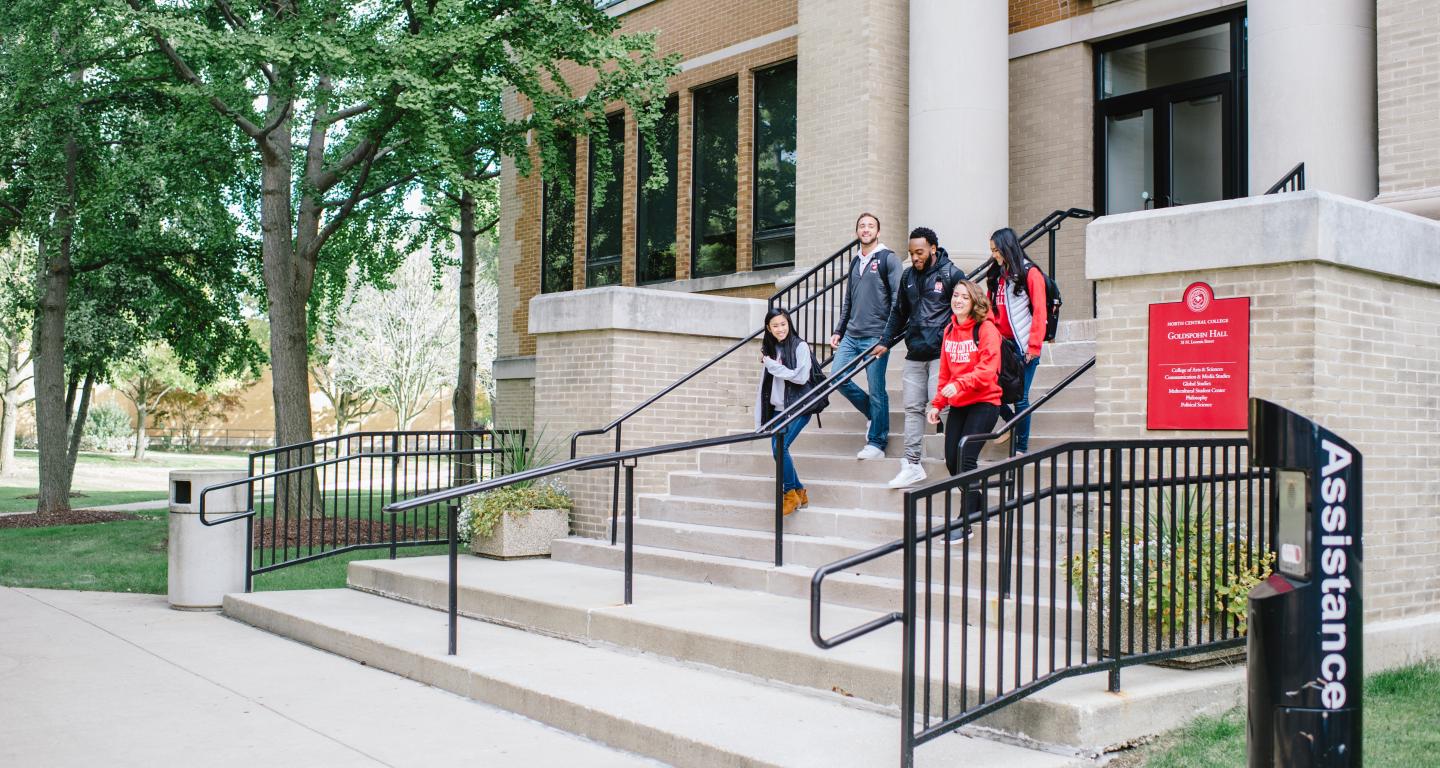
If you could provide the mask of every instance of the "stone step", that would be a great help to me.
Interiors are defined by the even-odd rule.
[[[637,519],[641,519],[730,528],[747,531],[774,532],[773,503],[730,501],[662,494],[648,494],[637,497]],[[812,505],[797,511],[784,519],[786,534],[839,538],[875,546],[900,538],[904,533],[900,511],[873,511],[845,508],[828,508]],[[1039,526],[1034,524],[1034,512],[1029,508],[1017,526],[1022,547],[1033,548],[1035,535],[1040,535],[1042,549],[1048,552],[1050,545],[1049,509],[1047,505],[1041,512]],[[1080,527],[1068,528],[1063,510],[1057,505],[1057,525],[1054,535],[1057,557],[1062,558],[1075,554],[1067,549],[1071,537],[1081,548],[1083,536]],[[944,512],[943,502],[937,502],[933,508],[931,525],[939,525],[939,518]],[[999,526],[998,519],[992,518],[988,523],[987,541],[993,539]]]
[[[648,547],[769,563],[774,559],[774,531],[757,531],[656,520],[638,519],[635,523],[635,543]],[[971,583],[997,588],[1000,582],[1002,541],[997,524],[988,526],[982,537],[978,525],[968,547],[957,541],[948,550],[953,583],[960,583],[963,568]],[[783,543],[784,562],[814,569],[869,550],[873,546],[866,542],[830,537],[813,536],[787,531]],[[1043,585],[1066,582],[1063,574],[1054,574],[1048,556],[1033,557],[1033,543],[1021,537],[1017,542],[1019,557],[1011,566],[1020,569],[1029,584],[1035,578]],[[852,573],[898,579],[903,577],[902,553],[897,552],[857,566]],[[936,568],[941,568],[947,553],[944,545],[932,548]],[[618,538],[622,543],[625,539],[623,527]]]
[[[801,453],[792,446],[791,459],[802,482],[808,485],[811,480],[847,480],[888,484],[902,467],[898,458],[887,460],[858,460],[853,455],[819,454]],[[775,461],[766,443],[748,445],[749,451],[705,450],[698,452],[699,470],[704,473],[774,477]],[[940,459],[923,459],[922,464],[930,481],[939,480],[949,475],[944,464]],[[765,445],[764,453],[755,449]]]
[[[445,656],[446,616],[439,611],[354,590],[316,590],[229,595],[224,608],[228,615],[261,628],[355,660],[521,714],[560,729],[677,766],[791,766],[884,765],[895,761],[897,731],[894,716],[848,705],[833,694],[825,696],[666,660],[653,654],[627,653],[471,619],[462,620],[458,655]],[[966,765],[1061,766],[1075,763],[1075,759],[962,735],[948,735],[916,752],[921,765]]]
[[[767,680],[800,687],[826,704],[851,705],[861,702],[892,708],[898,705],[901,638],[898,624],[825,652],[809,642],[808,603],[788,598],[637,575],[632,606],[618,605],[619,579],[596,578],[593,569],[549,561],[496,562],[467,557],[460,561],[459,608],[466,615],[584,643],[593,651],[618,647],[657,662],[656,656],[720,668],[750,681]],[[1094,753],[1184,722],[1197,711],[1217,712],[1234,705],[1243,694],[1243,672],[1237,668],[1185,672],[1149,667],[1125,669],[1123,695],[1106,694],[1103,673],[1063,680],[981,720],[978,724],[1008,732],[1011,736]],[[435,557],[354,562],[350,567],[350,584],[359,589],[438,609],[446,604],[445,558]],[[974,673],[983,657],[987,662],[989,691],[993,695],[999,649],[1015,649],[1017,638],[1005,632],[949,629],[952,701],[963,689],[972,703],[978,691]],[[1042,635],[1036,648],[1027,634],[1019,640],[1021,679],[1064,665],[1067,649],[1073,660],[1088,652]],[[879,617],[879,613],[827,604],[822,614],[822,631],[828,636]],[[938,703],[941,627],[932,623],[933,697]],[[458,638],[462,655],[480,642],[467,622]],[[964,689],[960,685],[961,658],[971,666]],[[857,755],[836,765],[890,764],[864,762]],[[1013,655],[1003,674],[1014,685]],[[686,697],[670,695],[677,706],[689,706]],[[636,678],[636,686],[649,688],[651,678]],[[982,633],[986,652],[980,655]]]
[[[789,563],[777,569],[773,563],[636,545],[633,549],[634,573],[808,600],[814,568]],[[967,584],[957,578],[951,590],[949,613],[951,622],[1009,628],[1038,625],[1046,633],[1053,622],[1062,627],[1068,619],[1071,626],[1083,626],[1084,611],[1078,595],[1067,593],[1064,581],[1057,577],[1058,600],[1049,600],[1048,583],[1044,584],[1038,599],[1027,574],[1026,588],[1003,600],[988,581],[983,587],[977,580]],[[824,598],[826,603],[886,612],[899,609],[903,597],[902,580],[860,573],[838,573],[826,578]],[[552,560],[623,572],[624,547],[600,540],[572,537],[552,542]],[[944,616],[946,600],[938,589],[931,594],[932,616]],[[938,556],[930,562],[938,575],[944,556]]]
[[[1074,437],[1083,438],[1093,433],[1093,410],[1072,410],[1053,407],[1049,403],[1031,416],[1031,438]],[[832,398],[830,407],[820,414],[819,425],[813,418],[805,431],[813,430],[848,435],[863,436],[868,426],[868,419],[843,400],[837,401]],[[890,435],[903,437],[905,425],[905,412],[899,409],[900,401],[892,397],[890,416]],[[927,424],[927,432],[933,433],[934,427]],[[997,421],[997,428],[1003,425],[1004,421]]]

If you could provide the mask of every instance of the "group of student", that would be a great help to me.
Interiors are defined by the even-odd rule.
[[[864,353],[876,356],[866,369],[867,390],[848,380],[836,390],[869,419],[865,445],[856,455],[857,460],[883,459],[889,438],[889,401],[885,379],[890,349],[903,338],[906,348],[903,388],[905,419],[904,452],[899,472],[888,485],[898,489],[923,482],[927,476],[922,465],[925,426],[944,423],[945,464],[952,476],[976,468],[983,441],[961,442],[964,436],[990,433],[1002,414],[1001,363],[1003,342],[1011,339],[1020,350],[1023,381],[1012,415],[1028,408],[1029,390],[1039,363],[1047,324],[1045,276],[1026,256],[1013,229],[1004,228],[992,233],[989,244],[991,259],[982,285],[966,280],[963,271],[952,263],[933,230],[918,226],[908,235],[908,263],[879,240],[879,219],[867,211],[855,222],[860,251],[851,259],[849,279],[837,324],[829,341],[834,350],[832,371],[838,371]],[[778,306],[767,313],[762,341],[762,369],[756,414],[758,426],[803,397],[822,378],[814,374],[815,358],[805,340],[799,338],[789,313]],[[825,401],[818,401],[774,438],[773,449],[782,454],[784,514],[808,506],[808,494],[790,458],[790,447]],[[1028,451],[1029,421],[1027,416],[1012,431],[1016,454]]]

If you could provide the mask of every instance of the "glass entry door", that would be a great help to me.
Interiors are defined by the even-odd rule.
[[[1188,22],[1181,26],[1119,40],[1097,48],[1096,155],[1096,203],[1101,213],[1111,214],[1234,198],[1243,194],[1244,16],[1231,15]]]

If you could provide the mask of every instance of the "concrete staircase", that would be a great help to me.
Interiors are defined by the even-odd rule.
[[[892,439],[885,461],[858,462],[852,454],[863,444],[864,420],[838,396],[818,427],[809,427],[793,448],[798,472],[810,491],[811,506],[786,519],[785,567],[773,567],[773,461],[766,446],[754,443],[700,452],[695,469],[671,474],[669,493],[639,496],[635,529],[635,603],[621,606],[622,546],[576,537],[554,541],[553,559],[502,563],[463,556],[460,571],[460,655],[445,656],[446,560],[440,557],[351,562],[348,590],[231,595],[224,610],[237,619],[665,763],[690,766],[878,766],[898,764],[901,643],[898,624],[827,652],[809,642],[809,582],[815,567],[900,537],[900,493],[885,486],[898,468],[903,429],[898,364],[891,364]],[[1244,679],[1238,668],[1188,672],[1139,666],[1125,671],[1123,694],[1106,694],[1103,674],[1066,679],[917,750],[917,765],[1086,766],[1102,754],[1181,723],[1198,713],[1223,711],[1239,701]],[[830,634],[898,609],[902,595],[899,555],[827,579],[824,631]],[[1050,646],[1030,652],[1028,635],[956,613],[973,642],[953,645],[954,657],[976,665],[982,647],[992,668],[996,646],[1022,644],[1025,668],[1050,671],[1068,648]],[[1034,420],[1032,448],[1090,436],[1092,386],[1082,378]],[[1059,343],[1049,346],[1032,395],[1036,397],[1093,354],[1093,326],[1082,322],[1063,325]],[[1042,630],[1066,615],[1043,593],[1005,599],[973,586],[970,603],[1027,610]],[[925,466],[933,479],[944,476],[939,435],[930,435]],[[956,677],[933,700],[976,698],[974,677],[963,688]],[[971,585],[996,583],[995,571],[952,558],[952,567],[974,569]],[[1026,573],[1054,574],[1058,564],[1024,557]],[[1046,525],[1021,522],[1021,536],[1049,533]],[[999,529],[985,531],[993,547]]]

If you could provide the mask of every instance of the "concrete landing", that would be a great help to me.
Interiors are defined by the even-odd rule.
[[[226,596],[226,614],[315,646],[545,722],[550,725],[677,766],[720,766],[789,768],[898,765],[898,721],[892,716],[848,706],[804,692],[642,654],[592,646],[463,618],[458,656],[445,656],[446,618],[442,612],[352,590],[319,590]],[[917,751],[917,765],[951,767],[1004,765],[1008,768],[1051,768],[1089,764],[1080,760],[951,733]]]
[[[95,766],[253,768],[257,766],[429,768],[458,765],[635,768],[660,764],[555,730],[530,720],[265,633],[215,614],[169,610],[164,596],[0,588],[0,765],[13,767],[84,768]]]
[[[463,556],[460,561],[460,607],[465,614],[542,633],[711,665],[728,671],[799,686],[847,705],[860,700],[895,711],[899,700],[901,637],[898,623],[826,652],[809,640],[809,601],[692,582],[636,575],[633,605],[622,605],[622,574],[569,563],[541,560],[502,562]],[[983,719],[980,723],[1029,741],[1097,754],[1182,725],[1198,714],[1223,711],[1240,703],[1245,684],[1242,666],[1186,671],[1143,665],[1124,669],[1122,693],[1108,694],[1103,672],[1064,679]],[[353,588],[441,609],[446,603],[446,560],[442,556],[353,562],[348,577]],[[981,648],[988,648],[988,691],[995,694],[997,631],[951,625],[951,702],[958,703],[963,693],[973,704],[980,690],[976,680],[960,686],[961,659],[977,670]],[[1078,660],[1082,651],[1044,643],[1033,654],[1028,633],[1021,643],[1021,679],[1031,680],[1033,658],[1041,675],[1063,665],[1067,650]],[[823,631],[829,636],[879,617],[876,611],[825,604]],[[933,633],[932,658],[939,659],[940,624]],[[1013,669],[1006,663],[1005,688],[1014,687]],[[1002,642],[1013,649],[1015,635],[1007,633]],[[938,693],[940,671],[937,664],[932,677]]]

